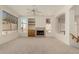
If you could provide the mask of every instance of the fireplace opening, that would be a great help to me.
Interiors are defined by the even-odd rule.
[[[44,36],[44,30],[37,30],[37,36]]]

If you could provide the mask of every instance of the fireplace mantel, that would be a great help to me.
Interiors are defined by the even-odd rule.
[[[36,27],[36,30],[45,30],[45,27]]]

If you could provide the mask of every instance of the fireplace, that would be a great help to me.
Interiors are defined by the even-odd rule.
[[[44,36],[45,34],[44,28],[40,27],[42,28],[37,28],[36,33],[37,36]]]
[[[44,36],[44,30],[37,30],[37,37],[39,35]]]

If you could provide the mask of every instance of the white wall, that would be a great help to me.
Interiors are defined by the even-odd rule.
[[[77,28],[77,32],[79,36],[79,16],[75,16],[77,17],[75,18],[76,20],[77,26],[76,30]]]
[[[64,42],[69,45],[70,45],[70,41],[69,43],[70,37],[70,11],[66,11],[68,12],[65,12],[65,38]]]
[[[56,38],[68,45],[70,45],[69,39],[70,41],[69,34],[69,10],[71,9],[72,5],[68,5],[66,6],[60,11],[55,15],[56,20],[57,20],[57,17],[63,14],[65,14],[65,19],[66,17],[65,22],[65,36],[57,32],[56,31],[56,35],[54,36],[58,37]],[[58,23],[54,24],[57,25],[57,24]],[[57,22],[58,21],[56,21],[56,22]],[[56,29],[57,31],[57,28]]]
[[[13,32],[9,34],[3,36],[1,33],[2,33],[2,10],[4,10],[12,14],[13,15],[17,16],[12,10],[3,6],[0,6],[0,11],[1,9],[0,14],[0,44],[2,44],[10,41],[19,37],[18,32]]]
[[[34,27],[45,27],[46,21],[45,22],[46,18],[43,16],[37,16],[35,17],[35,21],[36,25],[35,23],[36,26]]]
[[[58,20],[59,19],[55,18],[55,22],[54,26],[55,26],[54,36],[59,40],[62,42],[65,42],[63,43],[67,44],[65,40],[65,35],[59,32],[60,29],[59,28]]]

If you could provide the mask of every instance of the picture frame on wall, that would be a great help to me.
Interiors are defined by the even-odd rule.
[[[46,23],[49,24],[50,24],[50,18],[46,18]]]

